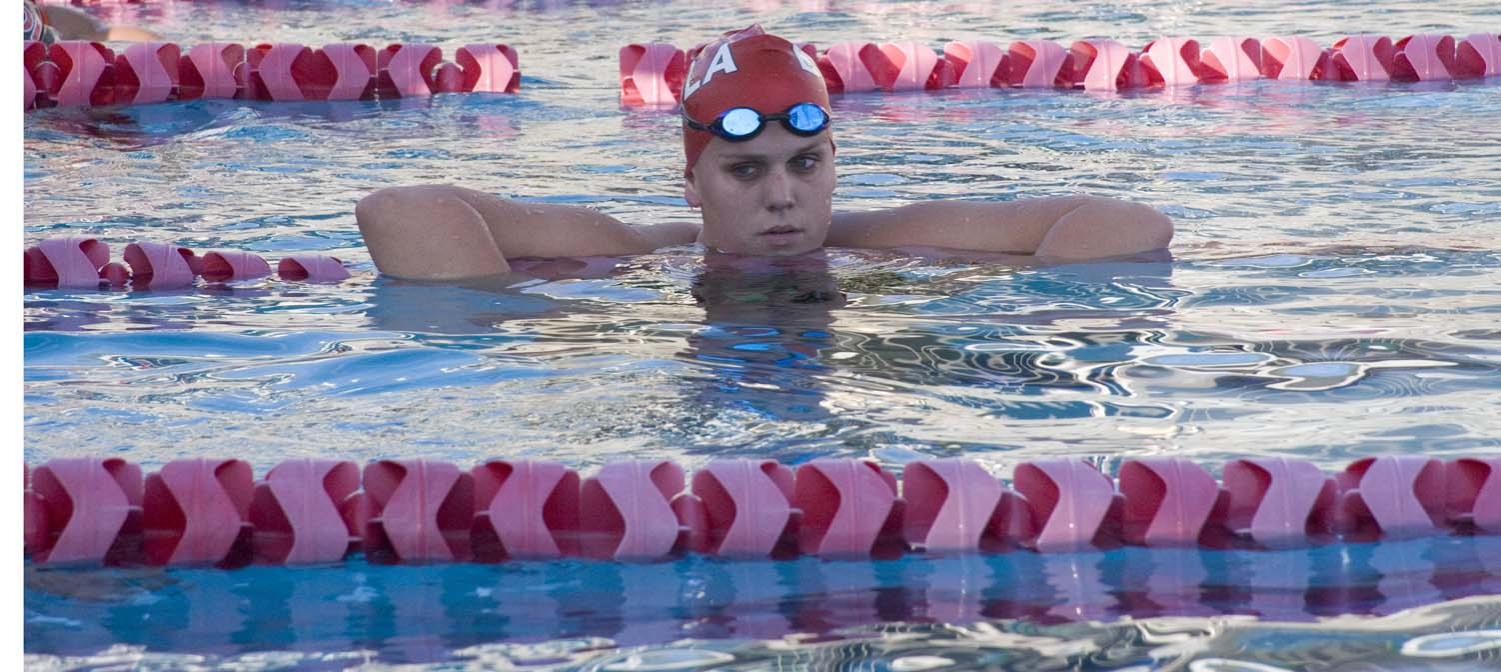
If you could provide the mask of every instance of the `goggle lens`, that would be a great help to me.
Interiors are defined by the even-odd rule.
[[[735,108],[726,112],[720,119],[720,126],[727,135],[737,137],[747,137],[755,134],[760,130],[762,123],[760,114],[755,110],[748,108]]]
[[[826,126],[828,122],[828,115],[819,107],[811,103],[801,103],[794,106],[787,111],[787,120],[793,131],[808,134],[816,133]]]

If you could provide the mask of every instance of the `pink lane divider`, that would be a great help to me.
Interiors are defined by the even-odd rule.
[[[1007,84],[1014,87],[1031,88],[1073,88],[1074,69],[1070,55],[1060,44],[1046,40],[1014,41],[1008,48],[1008,58],[1010,65]]]
[[[1027,507],[1023,512],[1029,519],[1022,543],[1040,552],[1070,551],[1105,545],[1109,528],[1115,521],[1118,512],[1111,510],[1119,507],[1111,480],[1090,464],[1077,460],[1050,460],[1021,463],[1013,473],[1013,486]]]
[[[902,507],[898,505],[896,479],[874,463],[850,459],[821,459],[800,466],[796,472],[793,507],[803,512],[798,531],[799,545],[801,553],[825,556],[884,556],[900,550],[900,532]]]
[[[1113,40],[1081,40],[1071,45],[1070,52],[1076,75],[1085,90],[1096,91],[1116,91],[1148,86],[1147,73],[1141,65],[1137,55],[1120,43]]]
[[[325,90],[332,86],[336,74],[330,69],[312,68],[313,52],[309,47],[294,43],[260,44],[246,52],[246,67],[249,77],[246,89],[247,97],[278,102],[313,100],[318,99],[315,93],[310,95],[312,90]]]
[[[1226,36],[1213,39],[1200,53],[1201,73],[1201,80],[1207,82],[1235,82],[1259,79],[1263,76],[1261,71],[1262,52],[1261,43],[1253,38],[1242,36]]]
[[[144,552],[148,562],[157,565],[200,564],[231,566],[246,564],[250,559],[250,532],[248,514],[254,488],[252,469],[242,460],[196,458],[171,461],[146,478],[143,499]]]
[[[1263,76],[1269,79],[1294,80],[1314,80],[1323,79],[1328,60],[1328,56],[1322,48],[1308,38],[1291,36],[1275,36],[1261,40],[1262,58],[1261,63]]]
[[[115,76],[115,56],[109,48],[99,42],[75,41],[63,41],[52,44],[48,51],[48,62],[38,66],[39,83],[47,92],[48,97],[59,106],[91,106],[110,105],[114,100]]]
[[[201,270],[202,261],[190,249],[173,245],[149,242],[127,244],[123,256],[130,269],[130,279],[133,288],[171,289],[191,286]]]
[[[363,473],[364,495],[356,509],[356,529],[360,531],[366,554],[375,562],[448,562],[469,560],[471,556],[470,532],[474,515],[474,478],[450,463],[419,459],[415,460],[384,460],[367,465]]]
[[[1004,491],[999,481],[974,461],[957,459],[912,462],[905,467],[902,482],[902,492],[906,505],[903,537],[910,547],[930,551],[963,551],[996,550],[1005,545],[1004,529],[1000,525],[1001,507]]]
[[[378,75],[377,94],[380,98],[413,97],[424,97],[433,95],[437,90],[435,71],[442,60],[442,51],[435,46],[424,44],[393,44],[378,52]]]
[[[897,69],[877,45],[871,43],[845,42],[829,46],[825,52],[818,57],[818,64],[825,78],[829,93],[854,93],[880,90],[884,84],[895,79]]]
[[[1225,465],[1222,479],[1229,499],[1223,512],[1217,512],[1217,522],[1230,532],[1267,548],[1285,548],[1328,539],[1332,531],[1329,526],[1336,497],[1336,483],[1314,464],[1304,460],[1281,458],[1255,458],[1230,461]]]
[[[1359,459],[1334,477],[1341,492],[1336,515],[1337,524],[1347,539],[1368,540],[1379,538],[1404,538],[1433,534],[1440,531],[1447,519],[1446,473],[1443,463],[1437,459],[1414,456],[1385,456]]]
[[[332,256],[308,254],[297,254],[283,258],[278,262],[277,273],[280,279],[286,281],[298,281],[314,283],[326,283],[339,282],[351,276],[340,260]]]
[[[262,481],[255,484],[247,518],[253,527],[252,544],[255,558],[261,562],[275,564],[299,564],[339,562],[359,541],[354,525],[354,507],[360,500],[354,493],[360,488],[360,471],[355,463],[347,461],[301,459],[282,462],[270,470]]]
[[[334,100],[372,100],[375,96],[378,67],[376,51],[370,45],[353,43],[335,43],[325,45],[306,62],[306,80],[319,83],[312,88],[319,99]],[[323,82],[330,82],[326,74],[330,70],[335,73],[325,92],[321,87]],[[312,71],[324,72],[323,76],[313,76]],[[294,63],[294,72],[301,72]]]
[[[882,82],[883,88],[889,91],[919,91],[945,88],[946,82],[946,62],[942,59],[927,45],[913,41],[882,44],[881,50],[893,67],[894,73],[889,80]]]
[[[1446,477],[1449,494],[1449,508],[1451,520],[1468,524],[1478,531],[1489,534],[1501,534],[1501,458],[1462,458],[1448,463]]]
[[[656,560],[670,556],[689,540],[691,530],[685,530],[673,507],[673,499],[684,491],[685,476],[681,467],[671,462],[642,460],[607,464],[594,476],[583,481],[580,496],[580,553],[588,557],[619,560]]]
[[[246,84],[245,48],[238,43],[209,42],[195,45],[179,61],[178,100],[211,99],[230,99],[238,97]]]
[[[998,44],[987,41],[956,41],[946,44],[944,51],[944,58],[954,86],[961,88],[989,88],[1006,86],[1006,69],[1008,65],[1005,52]]]
[[[115,268],[105,269],[111,263],[108,244],[93,238],[76,236],[43,239],[36,245],[25,249],[23,270],[25,282],[29,284],[55,285],[62,288],[98,288],[102,278],[112,284],[121,279]]]
[[[1139,58],[1140,62],[1145,70],[1150,85],[1171,87],[1195,84],[1199,82],[1199,73],[1202,68],[1200,61],[1199,44],[1196,40],[1189,38],[1161,38],[1148,43]]]
[[[697,502],[701,512],[701,525],[696,527],[692,550],[699,553],[731,557],[779,557],[795,553],[795,512],[791,503],[794,495],[795,479],[791,469],[772,460],[714,460],[693,474],[692,485],[693,499],[683,498],[682,502]],[[680,512],[680,517],[692,520],[694,516]]]
[[[558,463],[535,461],[507,461],[495,460],[477,466],[472,470],[476,507],[473,532],[475,558],[483,562],[499,562],[512,559],[546,559],[579,554],[578,540],[580,520],[580,478],[576,472]]]
[[[23,79],[25,87],[25,109],[31,109],[50,101],[45,101],[42,96],[45,92],[45,87],[37,80],[39,67],[46,61],[47,45],[38,41],[25,41],[23,52]]]
[[[45,502],[32,490],[29,465],[24,465],[24,480],[25,486],[23,504],[23,552],[29,556],[40,551],[49,537],[48,522]]]
[[[129,45],[115,60],[115,84],[114,103],[119,104],[146,104],[163,102],[173,99],[177,92],[180,69],[181,51],[178,44],[163,42],[140,42]]]
[[[669,106],[679,101],[686,74],[687,62],[683,51],[670,44],[652,43],[648,44],[629,44],[619,50],[619,70],[620,102],[621,106]]]
[[[1341,81],[1385,81],[1389,79],[1393,64],[1394,50],[1391,40],[1385,36],[1371,35],[1354,35],[1341,38],[1333,44],[1330,64],[1334,79]]]
[[[142,478],[140,468],[121,459],[70,458],[50,460],[32,473],[32,490],[42,508],[39,517],[47,523],[34,551],[34,559],[41,563],[69,563],[118,564],[131,559],[134,544],[140,541],[142,510]]]
[[[1211,475],[1200,466],[1187,460],[1175,458],[1129,459],[1122,464],[1119,476],[1119,489],[1124,497],[1121,526],[1123,539],[1128,543],[1152,547],[1173,546],[1184,547],[1197,545],[1220,495],[1219,485]]]
[[[1501,37],[1491,34],[1478,33],[1469,35],[1459,42],[1456,48],[1454,74],[1456,78],[1481,78],[1501,75]]]
[[[1452,79],[1455,68],[1455,41],[1450,35],[1424,34],[1417,34],[1404,37],[1395,43],[1391,78],[1398,81],[1446,81]]]
[[[204,255],[200,273],[207,282],[228,282],[252,279],[268,276],[271,272],[270,267],[264,258],[249,252],[237,251],[211,251]]]
[[[455,55],[455,59],[463,75],[461,92],[514,93],[519,91],[521,74],[519,70],[517,53],[511,46],[503,44],[468,44],[458,49]]]

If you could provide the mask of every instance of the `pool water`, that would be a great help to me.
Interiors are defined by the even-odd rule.
[[[838,250],[787,268],[749,270],[705,263],[695,246],[627,259],[538,262],[491,286],[431,286],[378,278],[353,223],[353,203],[379,186],[449,181],[507,196],[593,206],[632,224],[696,220],[681,198],[681,149],[674,115],[617,107],[616,50],[628,42],[669,41],[685,46],[753,21],[800,41],[993,39],[1111,37],[1136,48],[1153,36],[1297,33],[1326,44],[1348,31],[1469,33],[1501,27],[1501,7],[1482,1],[1384,3],[1379,7],[1189,2],[1052,3],[776,2],[467,3],[335,1],[159,4],[96,9],[115,22],[148,25],[176,41],[424,42],[508,42],[521,53],[522,93],[395,101],[288,104],[224,101],[27,113],[25,123],[25,240],[84,233],[121,249],[134,239],[256,251],[271,259],[306,251],[344,259],[355,276],[337,286],[260,281],[174,292],[28,290],[25,296],[25,462],[108,453],[152,469],[180,456],[238,456],[262,472],[288,457],[437,458],[468,466],[491,457],[555,459],[585,471],[619,459],[666,458],[691,468],[717,457],[872,458],[894,472],[921,457],[970,457],[1004,478],[1020,460],[1079,455],[1112,472],[1124,457],[1176,455],[1210,466],[1250,455],[1302,457],[1333,472],[1359,456],[1402,453],[1449,458],[1500,453],[1501,163],[1495,150],[1501,83],[1310,85],[1277,81],[1104,95],[1075,92],[965,91],[836,97],[840,210],[877,209],[929,198],[1008,199],[1082,193],[1144,201],[1174,216],[1179,229],[1170,255],[1092,264],[1041,265],[994,255]],[[1485,538],[1450,538],[1257,555],[1122,550],[1057,558],[1023,554],[861,563],[725,563],[699,558],[642,566],[582,562],[413,568],[348,564],[303,570],[26,570],[26,646],[32,666],[339,667],[369,660],[397,663],[606,669],[1035,667],[1232,666],[1231,659],[1294,669],[1313,660],[1469,670],[1498,651],[1497,555]],[[1166,578],[1168,598],[1134,595],[1146,575]],[[1472,639],[1422,640],[1452,630]]]

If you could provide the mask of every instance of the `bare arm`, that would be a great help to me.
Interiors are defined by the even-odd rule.
[[[443,184],[381,189],[363,199],[356,205],[356,219],[377,268],[384,274],[411,279],[448,280],[498,275],[511,269],[507,259],[527,257],[614,256],[646,253],[665,245],[692,242],[697,228],[674,225],[637,229],[589,208],[512,201],[468,189]]]
[[[882,211],[835,216],[828,240],[829,245],[870,248],[927,247],[1026,254],[1063,259],[1084,259],[1126,255],[1166,247],[1172,238],[1172,220],[1151,207],[1113,199],[1080,196],[1030,199],[1008,202],[936,201],[919,203]]]
[[[48,23],[55,31],[59,39],[66,40],[119,41],[144,41],[161,40],[162,38],[154,33],[143,29],[129,26],[110,26],[84,12],[70,8],[50,5],[39,7],[44,12]]]

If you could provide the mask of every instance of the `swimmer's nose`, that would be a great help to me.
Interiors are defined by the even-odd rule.
[[[795,204],[795,199],[793,179],[789,176],[786,170],[773,170],[763,184],[766,191],[766,208],[774,212],[779,212],[792,208]]]

